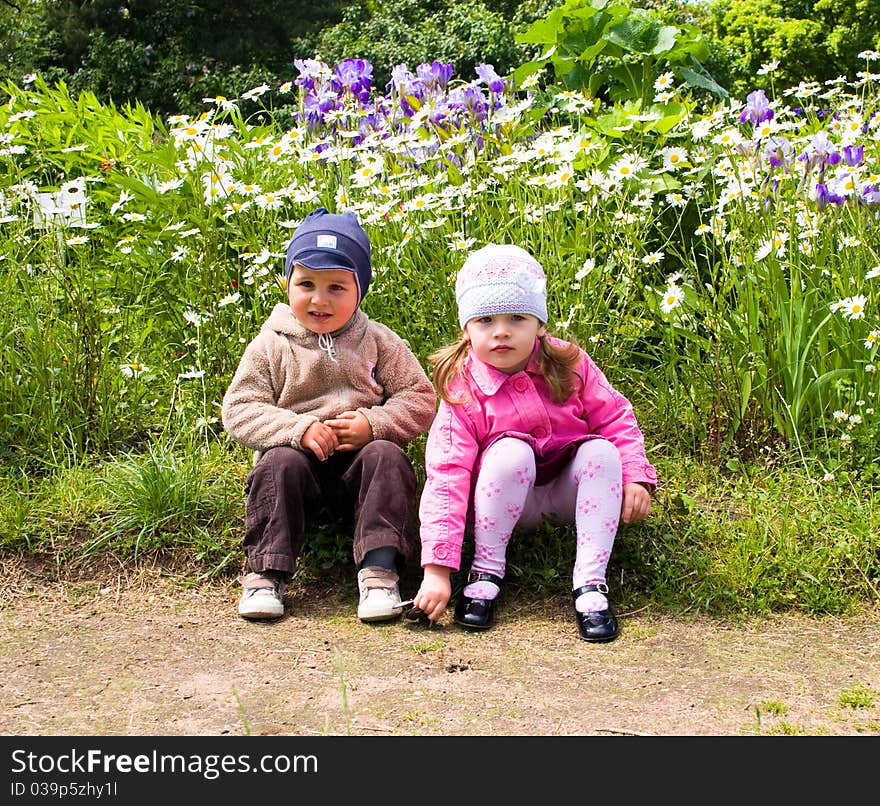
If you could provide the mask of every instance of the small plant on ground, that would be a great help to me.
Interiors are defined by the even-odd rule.
[[[872,708],[878,693],[866,685],[860,683],[849,689],[844,690],[839,696],[838,701],[841,706],[848,707],[854,709],[863,709]]]

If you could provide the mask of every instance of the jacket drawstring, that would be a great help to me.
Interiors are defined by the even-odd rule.
[[[333,338],[331,334],[327,333],[318,334],[318,346],[327,353],[331,361],[336,362]]]

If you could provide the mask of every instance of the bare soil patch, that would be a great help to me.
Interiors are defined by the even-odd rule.
[[[521,596],[505,598],[495,628],[485,633],[467,633],[453,624],[449,613],[432,629],[402,621],[369,625],[357,621],[354,585],[312,583],[288,590],[285,618],[271,623],[248,623],[236,616],[238,586],[234,578],[188,586],[186,576],[150,567],[104,569],[60,579],[15,561],[3,562],[0,606],[0,733],[11,735],[604,735],[752,735],[757,734],[880,735],[880,607],[851,617],[813,619],[791,614],[738,625],[689,614],[621,612],[622,637],[610,645],[592,645],[579,641],[566,597],[527,601]]]

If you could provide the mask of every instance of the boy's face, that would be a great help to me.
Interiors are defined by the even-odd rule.
[[[347,323],[358,307],[358,290],[356,278],[352,272],[344,270],[324,270],[316,271],[297,264],[293,268],[288,285],[288,297],[291,310],[301,325],[316,333],[329,333],[339,329]]]
[[[531,356],[536,337],[545,333],[545,328],[537,318],[530,314],[513,313],[481,316],[473,318],[466,323],[465,332],[472,349],[478,358],[506,374],[512,375],[525,369]]]

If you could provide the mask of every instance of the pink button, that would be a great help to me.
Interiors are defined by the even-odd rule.
[[[532,432],[532,434],[535,438],[542,439],[547,436],[547,430],[542,427],[536,427]]]
[[[529,383],[525,378],[519,378],[515,380],[514,385],[515,390],[519,392],[524,392],[528,389]]]
[[[448,552],[446,545],[438,545],[434,547],[433,554],[435,558],[440,559],[446,559]]]

